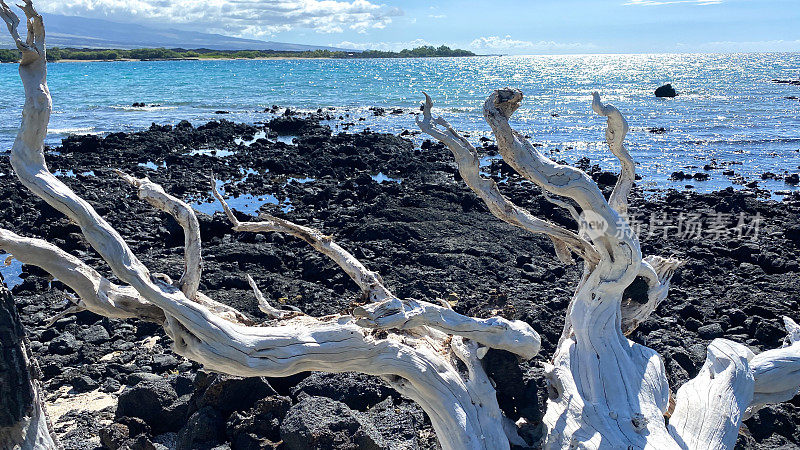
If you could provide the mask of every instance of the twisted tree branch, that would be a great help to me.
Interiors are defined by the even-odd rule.
[[[579,255],[590,264],[596,264],[599,260],[599,255],[590,243],[573,232],[560,226],[535,217],[529,211],[516,205],[500,193],[497,183],[480,175],[479,160],[476,150],[467,140],[460,135],[442,118],[433,119],[432,114],[433,103],[429,95],[425,94],[426,101],[423,106],[423,118],[416,117],[416,123],[421,130],[447,145],[455,157],[461,177],[470,188],[480,197],[495,216],[508,223],[533,233],[547,235],[552,239],[559,257],[565,263],[571,261],[570,251]]]
[[[201,240],[199,223],[193,209],[186,203],[166,193],[162,187],[146,178],[138,179],[117,170],[116,173],[124,180],[138,189],[139,198],[145,200],[156,208],[169,214],[174,217],[184,230],[185,242],[185,264],[183,274],[178,284],[188,299],[192,299],[196,297],[202,274],[202,261]]]

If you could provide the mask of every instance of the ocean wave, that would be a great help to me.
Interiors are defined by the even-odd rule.
[[[87,135],[97,135],[105,133],[104,131],[99,131],[92,127],[76,127],[74,128],[54,128],[48,129],[48,134],[64,134]]]
[[[170,110],[179,109],[175,106],[164,106],[158,105],[160,106],[146,106],[142,107],[126,106],[111,106],[112,109],[124,111],[155,111]]]
[[[772,144],[785,144],[800,143],[800,138],[780,137],[774,138],[749,138],[739,139],[735,138],[723,139],[714,139],[688,140],[680,141],[679,144],[698,145],[717,145],[721,144],[734,145]]]

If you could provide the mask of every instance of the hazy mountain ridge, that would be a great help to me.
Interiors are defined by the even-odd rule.
[[[147,47],[186,48],[190,49],[201,48],[216,50],[268,50],[287,51],[328,50],[348,50],[339,48],[236,38],[223,35],[181,30],[153,28],[141,25],[112,22],[104,20],[44,13],[44,18],[47,28],[48,46],[86,48],[117,48],[126,49]],[[11,47],[11,42],[5,39],[0,42],[1,47]]]

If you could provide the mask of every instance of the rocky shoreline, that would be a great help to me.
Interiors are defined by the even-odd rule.
[[[69,137],[47,153],[49,166],[111,222],[150,269],[177,278],[182,268],[183,231],[172,219],[145,204],[109,170],[113,167],[162,184],[169,193],[191,200],[205,214],[220,210],[211,200],[208,176],[213,172],[235,210],[254,214],[260,207],[278,216],[323,230],[377,272],[398,296],[449,301],[457,311],[481,317],[497,314],[529,322],[542,336],[542,356],[522,365],[510,354],[492,350],[484,360],[497,385],[500,405],[511,419],[525,418],[530,423],[528,439],[535,440],[546,394],[540,364],[553,353],[580,268],[559,264],[547,239],[529,235],[495,219],[459,178],[449,150],[427,141],[420,148],[403,136],[370,133],[334,134],[315,117],[287,114],[257,127],[217,120],[196,128],[187,122],[129,134]],[[13,291],[42,372],[52,408],[57,411],[56,428],[68,449],[125,448],[341,449],[437,449],[435,436],[423,411],[374,378],[355,374],[302,374],[283,379],[239,379],[207,373],[169,351],[169,340],[155,324],[104,319],[87,312],[64,317],[48,328],[47,321],[65,308],[65,287],[40,270],[25,266]],[[688,262],[675,277],[669,299],[630,337],[662,354],[673,391],[699,371],[710,339],[725,336],[760,351],[779,346],[784,334],[779,316],[797,314],[800,297],[800,195],[793,193],[780,202],[759,200],[756,190],[727,190],[710,194],[670,191],[646,198],[638,191],[631,204],[645,254],[680,257]],[[299,241],[282,236],[234,233],[222,215],[199,214],[204,247],[203,292],[263,321],[244,275],[249,272],[272,302],[316,316],[344,312],[360,299],[356,285],[335,265]],[[7,157],[0,158],[0,226],[24,235],[42,237],[72,253],[115,280],[73,224],[25,190],[13,176]],[[743,426],[738,448],[800,448],[800,397],[762,410]],[[520,179],[498,158],[491,142],[484,143],[482,164],[508,197],[538,215],[568,226],[573,220],[545,200],[534,186]],[[581,164],[607,190],[617,177],[582,159]],[[640,293],[633,285],[629,293],[634,302]]]

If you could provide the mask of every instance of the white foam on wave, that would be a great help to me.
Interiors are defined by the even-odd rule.
[[[146,106],[142,107],[126,106],[111,106],[112,109],[120,110],[125,111],[154,111],[173,110],[178,108],[175,106]]]
[[[93,127],[76,127],[74,128],[54,128],[48,129],[48,134],[64,134],[87,135],[98,135],[104,133],[103,131],[98,131]]]

